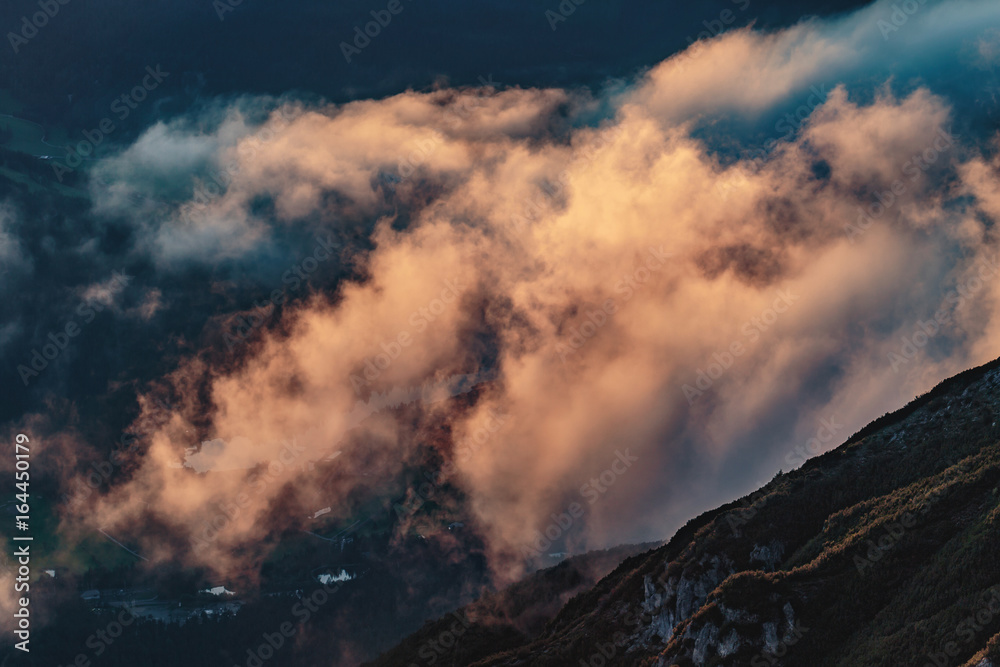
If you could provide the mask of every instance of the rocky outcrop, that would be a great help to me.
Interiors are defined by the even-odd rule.
[[[751,562],[757,564],[758,562],[765,571],[774,571],[783,558],[785,549],[783,544],[777,540],[773,540],[764,545],[755,545],[750,555]]]
[[[677,625],[691,618],[704,604],[710,593],[734,571],[732,565],[725,556],[713,556],[700,560],[696,566],[688,568],[679,575],[662,577],[656,582],[650,575],[643,578],[644,596],[641,609],[653,619],[639,637],[640,643],[648,645],[658,640],[664,644],[670,641]]]
[[[798,642],[807,630],[798,623],[793,606],[788,602],[773,610],[767,616],[712,602],[692,618],[659,656],[658,665],[692,664],[698,667],[708,664],[738,665],[755,664],[780,665],[791,647]]]

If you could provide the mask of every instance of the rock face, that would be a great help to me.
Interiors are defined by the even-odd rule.
[[[735,660],[739,656],[751,652],[756,652],[751,661],[764,660],[767,665],[779,664],[781,659],[803,636],[804,630],[796,620],[793,606],[786,602],[778,615],[763,621],[760,616],[719,605],[724,621],[720,623],[709,620],[700,625],[696,622],[691,623],[685,632],[685,638],[694,638],[694,646],[688,653],[683,648],[670,652],[669,661],[663,656],[664,665],[673,664],[681,660],[687,660],[699,667],[708,664],[730,664],[727,659]]]
[[[978,619],[975,632],[962,622],[982,610],[973,605],[986,592],[1000,589],[1000,418],[1000,360],[954,377],[896,413],[878,419],[833,451],[810,460],[792,472],[779,475],[757,493],[692,519],[667,544],[627,559],[591,589],[572,598],[541,632],[500,653],[486,645],[463,648],[476,658],[451,662],[446,654],[436,665],[564,667],[581,665],[689,667],[838,667],[927,664],[930,656],[947,655],[947,664],[965,667],[1000,666],[1000,613]],[[377,663],[409,667],[415,660]]]
[[[760,563],[763,569],[767,571],[773,571],[781,561],[784,554],[784,546],[779,540],[773,540],[766,545],[756,545],[751,553],[750,558],[752,562]]]
[[[644,597],[641,610],[652,618],[644,631],[640,635],[640,641],[646,644],[656,640],[666,643],[670,641],[678,624],[691,618],[693,614],[703,606],[709,594],[734,570],[725,557],[713,556],[702,560],[696,567],[679,575],[666,578],[664,586],[658,586],[652,576],[644,576],[643,581]]]

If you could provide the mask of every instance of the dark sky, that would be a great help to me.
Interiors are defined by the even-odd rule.
[[[401,0],[400,10],[362,51],[346,61],[341,42],[353,43],[356,29],[373,20],[371,12],[386,12],[386,2],[296,0],[278,3],[250,0],[231,6],[208,0],[133,2],[128,0],[72,1],[60,8],[36,36],[12,49],[9,34],[0,53],[0,78],[36,119],[65,120],[81,126],[104,115],[112,99],[137,84],[146,65],[158,64],[175,73],[164,90],[175,97],[155,112],[184,111],[197,95],[309,93],[337,101],[395,93],[410,88],[421,89],[446,79],[453,85],[477,85],[482,76],[512,86],[599,84],[610,77],[627,77],[679,50],[703,33],[753,23],[764,28],[785,25],[807,15],[840,11],[864,4],[853,0],[829,0],[811,3],[753,0],[713,0],[695,3],[634,1],[563,3],[566,21],[553,20],[547,12],[560,12],[560,2],[532,0],[455,2],[439,0]],[[24,18],[39,11],[36,1],[14,0],[0,7],[0,26],[20,34]]]

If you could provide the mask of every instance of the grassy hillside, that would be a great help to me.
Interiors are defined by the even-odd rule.
[[[993,667],[1000,656],[1000,360],[951,378],[901,410],[878,419],[838,448],[774,479],[754,494],[694,519],[663,546],[627,559],[594,587],[574,597],[534,636],[515,632],[512,624],[495,623],[489,633],[467,633],[457,639],[453,649],[431,661],[419,651],[441,633],[433,623],[375,664],[381,667],[439,664],[512,665],[788,665],[847,667],[906,665]],[[476,659],[456,660],[458,654]]]

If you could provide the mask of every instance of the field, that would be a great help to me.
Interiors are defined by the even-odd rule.
[[[65,151],[64,145],[70,141],[62,128],[47,128],[35,122],[18,117],[18,113],[22,110],[21,104],[6,91],[0,89],[0,133],[5,134],[9,130],[12,134],[10,141],[2,146],[7,149],[22,152],[39,157],[44,156],[63,156]]]

